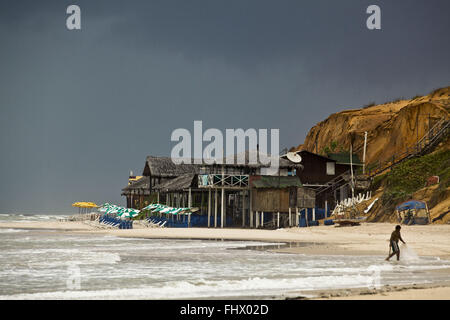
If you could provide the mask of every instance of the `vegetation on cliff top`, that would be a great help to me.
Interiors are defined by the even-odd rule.
[[[387,207],[393,207],[399,203],[407,200],[411,198],[413,193],[422,188],[425,187],[427,179],[431,176],[439,176],[440,180],[439,186],[435,193],[435,198],[439,198],[439,193],[444,192],[447,187],[450,186],[450,150],[444,150],[416,158],[410,159],[393,168],[390,172],[378,177],[374,182],[374,187],[383,185],[385,189],[381,199],[383,204]],[[429,204],[432,206],[435,204]]]

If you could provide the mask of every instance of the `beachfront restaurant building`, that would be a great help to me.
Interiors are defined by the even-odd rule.
[[[356,192],[361,192],[367,190],[369,183],[365,176],[358,175],[363,165],[356,154],[352,154],[352,158],[350,161],[350,153],[346,152],[336,153],[330,153],[326,155],[321,155],[305,150],[295,152],[301,157],[301,164],[304,166],[302,170],[297,171],[297,175],[300,179],[304,187],[313,188],[316,192],[316,206],[327,210],[334,207],[338,201],[342,201],[352,196],[351,185],[351,174],[352,168],[354,173],[355,188]]]
[[[127,197],[127,204],[131,203],[133,207],[139,209],[145,207],[146,201],[140,201],[133,200],[136,194],[143,194],[148,195],[148,202],[164,204],[173,207],[182,207],[199,208],[195,214],[201,222],[200,226],[209,227],[231,227],[272,228],[298,225],[299,218],[301,211],[307,208],[314,208],[315,202],[314,190],[304,187],[296,173],[304,168],[302,164],[293,162],[287,159],[279,158],[279,170],[274,170],[257,159],[256,163],[249,161],[250,152],[246,151],[244,157],[245,161],[237,161],[237,155],[230,161],[224,158],[222,164],[203,162],[199,164],[174,164],[170,158],[150,156],[147,157],[142,175],[146,182],[139,180],[123,189],[121,194]]]
[[[164,157],[148,156],[146,159],[142,175],[139,179],[131,179],[135,177],[130,177],[128,185],[122,189],[121,195],[126,197],[127,207],[137,209],[143,208],[151,203],[159,202],[161,200],[167,201],[165,198],[165,194],[162,195],[163,199],[159,199],[159,194],[155,188],[157,186],[165,183],[185,174],[193,174],[198,173],[198,165],[183,164],[175,165],[169,157]]]

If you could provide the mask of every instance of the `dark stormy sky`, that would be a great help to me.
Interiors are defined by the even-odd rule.
[[[330,114],[346,108],[358,108],[372,101],[381,102],[400,97],[411,97],[450,84],[449,0],[416,1],[412,0],[296,1],[241,0],[81,1],[11,1],[0,2],[0,213],[75,212],[69,205],[75,201],[87,201],[124,203],[119,191],[126,185],[129,170],[141,173],[146,155],[169,155],[174,144],[170,140],[171,132],[178,127],[192,130],[194,120],[202,120],[204,128],[280,128],[280,147],[288,147],[302,143],[310,127]],[[70,3],[81,6],[82,31],[66,30],[66,8]],[[366,28],[366,7],[377,3],[382,9],[382,30],[371,31]]]

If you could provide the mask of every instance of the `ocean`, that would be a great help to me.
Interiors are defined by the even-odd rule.
[[[258,298],[277,299],[292,295],[301,290],[306,296],[313,290],[319,290],[411,284],[439,283],[449,277],[444,273],[434,271],[450,267],[450,261],[432,257],[420,257],[414,256],[399,262],[384,262],[385,256],[312,255],[271,252],[266,249],[294,244],[269,243],[254,241],[143,239],[131,239],[99,235],[68,233],[50,230],[0,229],[0,299],[189,299]],[[0,221],[29,221],[58,219],[62,216],[40,215],[0,215]]]

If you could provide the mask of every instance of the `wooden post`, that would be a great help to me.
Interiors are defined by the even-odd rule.
[[[160,199],[160,193],[158,190],[157,195],[157,202],[159,205]]]
[[[328,208],[327,201],[325,201],[325,218],[329,217],[327,216]]]
[[[258,228],[259,226],[259,215],[258,211],[256,211],[255,216],[255,228]]]
[[[288,211],[289,217],[288,216],[289,219],[289,227],[293,226],[292,225],[291,209],[289,206],[289,213]]]
[[[218,205],[218,194],[217,189],[215,189],[215,193],[214,206],[214,226],[216,229],[217,225],[217,221]]]
[[[315,208],[313,208],[312,211],[312,220],[315,221],[316,220],[315,217]]]
[[[354,176],[353,169],[352,156],[353,148],[352,150],[353,145],[353,141],[351,141],[350,144],[350,155],[351,177],[351,183],[352,199],[354,198]]]
[[[188,207],[191,208],[192,206],[192,199],[191,188],[189,188],[188,203]],[[188,216],[188,227],[190,227],[191,213],[189,213]]]
[[[365,163],[366,155],[367,139],[367,132],[366,130],[364,137],[364,141],[363,158],[363,174],[365,174]]]
[[[225,214],[225,190],[222,186],[221,191],[221,228],[225,227],[224,226]]]
[[[295,219],[296,223],[296,227],[300,226],[299,225],[299,211],[297,206],[296,209],[296,221]]]
[[[182,192],[178,192],[177,195],[177,207],[180,208],[182,207],[182,198],[183,194]],[[177,221],[180,221],[181,219],[181,218],[180,214],[177,214]]]
[[[222,191],[221,198],[221,228],[225,227],[224,226],[224,218],[225,213],[224,206],[225,199],[224,182],[224,166],[222,166],[222,183],[221,181],[222,186],[221,191]]]
[[[250,228],[253,228],[253,213],[252,208],[253,210],[252,203],[252,191],[250,188],[249,195],[249,213],[250,217],[249,217]]]
[[[242,192],[242,227],[245,227],[245,204],[246,192],[244,189]]]
[[[211,210],[211,188],[208,188],[208,220],[207,225],[209,229],[210,226]]]
[[[204,212],[204,193],[202,189],[201,194],[201,201],[200,210],[200,214],[203,214]]]
[[[187,189],[189,190],[188,197],[188,207],[191,208],[192,206],[192,197],[191,188]]]
[[[261,227],[264,227],[264,211],[262,211],[261,214]]]
[[[277,228],[281,227],[280,226],[280,212],[277,212]]]

